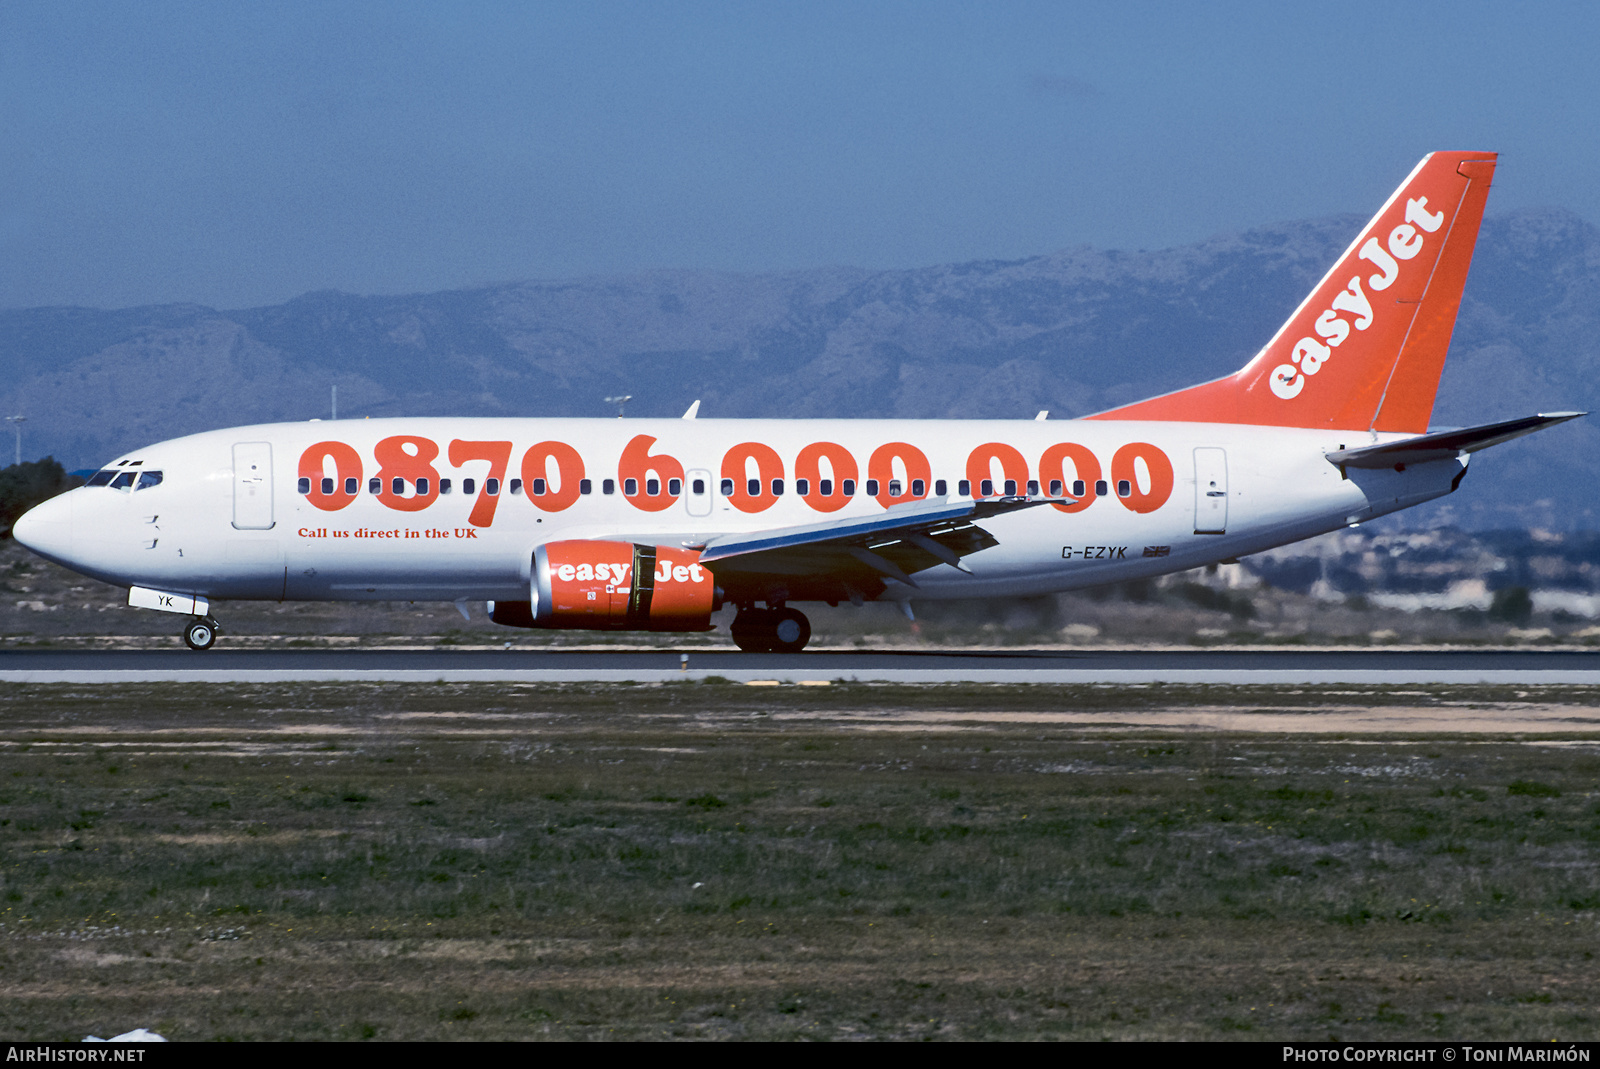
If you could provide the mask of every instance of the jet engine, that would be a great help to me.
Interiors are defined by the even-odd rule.
[[[719,595],[711,570],[698,563],[699,551],[613,541],[571,540],[540,545],[534,552],[530,602],[494,602],[490,615],[494,622],[518,627],[609,630],[692,631],[710,630],[710,614],[718,607]]]

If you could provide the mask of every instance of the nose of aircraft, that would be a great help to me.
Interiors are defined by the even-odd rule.
[[[43,502],[21,516],[13,525],[12,534],[15,540],[39,555],[60,563],[68,562],[72,554],[73,529],[72,518],[73,503],[68,498],[72,495],[66,494]]]

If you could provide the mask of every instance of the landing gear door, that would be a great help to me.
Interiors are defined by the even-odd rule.
[[[233,447],[233,464],[234,508],[232,527],[241,530],[266,530],[274,527],[271,447],[268,442],[237,443]]]
[[[709,471],[701,470],[691,470],[686,473],[685,502],[688,515],[699,517],[709,516],[712,511],[712,478]]]
[[[1203,447],[1194,449],[1195,475],[1195,509],[1194,534],[1221,534],[1226,532],[1228,508],[1228,481],[1225,449],[1216,447]]]

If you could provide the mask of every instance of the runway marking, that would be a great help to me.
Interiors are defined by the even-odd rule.
[[[312,669],[306,670],[198,669],[0,670],[0,683],[67,684],[240,683],[257,684],[314,683],[517,683],[540,684],[704,682],[709,677],[735,683],[817,685],[827,683],[1121,685],[1183,684],[1190,685],[1423,685],[1600,686],[1600,670],[1549,669],[1478,670],[1413,668],[1357,670],[1330,669],[1093,669],[828,669],[823,665],[814,670],[783,671],[775,681],[772,668],[745,670],[729,668],[683,672],[677,669]]]

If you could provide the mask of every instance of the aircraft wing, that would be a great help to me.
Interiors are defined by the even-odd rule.
[[[1334,451],[1325,455],[1328,461],[1340,467],[1379,468],[1451,458],[1481,450],[1586,415],[1582,412],[1559,412],[1532,416],[1473,427],[1429,433],[1394,442]]]
[[[961,558],[999,543],[979,522],[991,517],[1052,502],[1053,499],[1001,498],[977,501],[926,501],[894,507],[881,515],[715,537],[707,542],[699,557],[725,587],[771,591],[780,585],[797,599],[805,592],[824,591],[823,601],[876,595],[883,590],[885,577],[916,588],[911,574],[944,563],[962,570]]]

